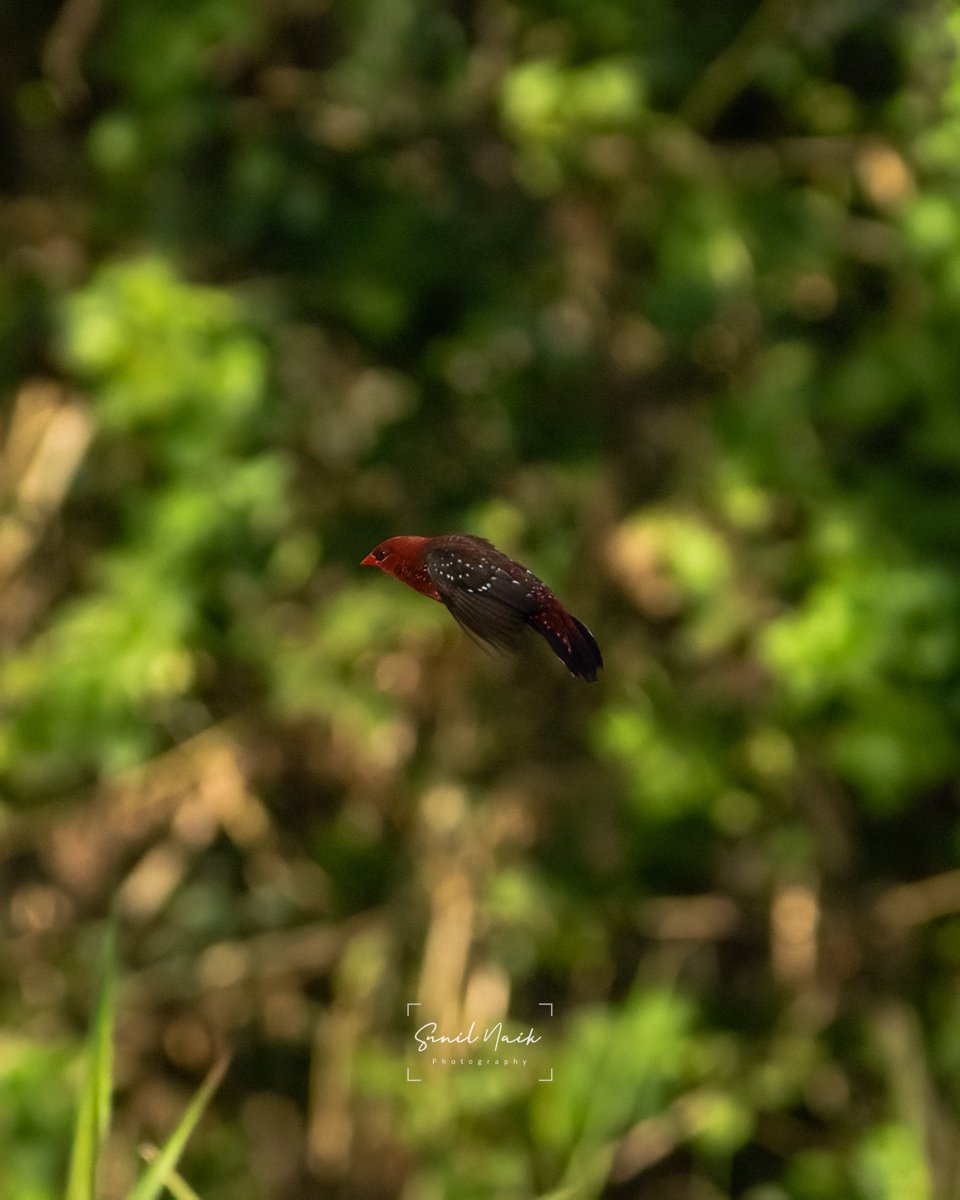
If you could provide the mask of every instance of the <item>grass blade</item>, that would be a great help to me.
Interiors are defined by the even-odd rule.
[[[201,1200],[197,1194],[176,1171],[170,1171],[165,1186],[175,1200]],[[149,1163],[155,1162],[160,1152],[154,1145],[141,1146],[140,1154]]]
[[[110,1123],[116,988],[115,931],[111,925],[107,931],[104,944],[99,991],[94,1020],[88,1038],[86,1054],[86,1072],[78,1106],[70,1157],[65,1200],[94,1200],[96,1167],[100,1146]]]
[[[168,1180],[178,1161],[188,1140],[211,1097],[221,1080],[230,1060],[225,1057],[213,1067],[186,1110],[177,1127],[157,1154],[156,1158],[130,1194],[127,1200],[154,1200],[167,1185]]]

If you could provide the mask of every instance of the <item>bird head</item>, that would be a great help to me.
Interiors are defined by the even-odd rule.
[[[422,547],[427,539],[421,537],[405,536],[396,536],[379,544],[361,560],[361,565],[374,566],[388,574],[400,575],[418,563]]]

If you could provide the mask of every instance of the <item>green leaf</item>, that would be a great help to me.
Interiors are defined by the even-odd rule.
[[[127,1200],[154,1200],[168,1184],[187,1142],[224,1074],[229,1063],[229,1058],[224,1057],[215,1064],[194,1097],[176,1128],[159,1152],[155,1160],[130,1194]]]
[[[199,1200],[198,1194],[194,1190],[176,1171],[171,1171],[165,1185],[175,1200]],[[154,1163],[158,1157],[160,1152],[155,1146],[149,1145],[141,1148],[141,1154],[147,1162]]]
[[[87,1070],[76,1119],[67,1184],[66,1200],[94,1200],[96,1168],[100,1146],[110,1122],[116,982],[115,931],[111,925],[107,932],[104,945],[100,987],[94,1022],[88,1039]]]

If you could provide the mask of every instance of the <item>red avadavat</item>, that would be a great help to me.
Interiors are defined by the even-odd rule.
[[[555,653],[574,676],[593,682],[603,665],[602,654],[590,630],[566,610],[551,590],[534,574],[480,537],[457,534],[434,537],[400,536],[383,541],[364,558],[361,565],[374,565],[422,594],[443,603],[465,631],[498,648],[508,649],[527,624],[545,638]]]

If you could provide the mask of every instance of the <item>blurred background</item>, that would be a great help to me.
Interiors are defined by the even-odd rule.
[[[59,1197],[106,914],[118,910],[121,951],[115,1111],[100,1187],[106,1200],[127,1194],[142,1142],[163,1140],[222,1049],[235,1058],[181,1170],[204,1200],[604,1197],[610,1200],[946,1200],[960,1195],[960,485],[960,9],[950,3],[633,0],[41,0],[0,14],[0,1199]],[[608,667],[596,686],[573,680],[536,637],[505,662],[481,654],[440,607],[357,563],[382,537],[477,532],[531,565],[597,633]],[[531,1069],[417,1070],[411,1011],[449,1031],[496,1022],[541,1034]]]

